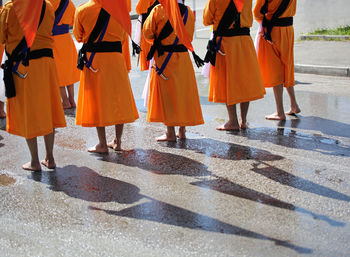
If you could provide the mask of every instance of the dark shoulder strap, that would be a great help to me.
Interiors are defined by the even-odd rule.
[[[272,19],[274,19],[278,18],[285,12],[289,5],[290,1],[291,0],[282,0],[282,1],[275,13],[273,14]],[[265,0],[265,2],[260,11],[261,14],[265,15],[268,11],[268,0]]]
[[[97,21],[90,35],[87,43],[92,43],[96,40],[103,29],[103,28],[108,20],[108,19],[110,16],[110,14],[102,8],[101,8]]]
[[[147,12],[142,14],[142,24],[141,22],[142,28],[145,21],[148,17],[153,9],[153,8],[159,4],[159,1],[157,0],[148,8]]]
[[[282,1],[275,13],[273,14],[273,18],[278,18],[285,12],[289,5],[290,1],[291,0],[282,0]]]
[[[219,33],[225,30],[230,27],[230,25],[234,22],[239,22],[235,25],[237,26],[235,27],[240,26],[240,21],[239,23],[240,16],[236,6],[233,0],[231,0],[222,17],[216,30]]]
[[[57,17],[61,12],[62,11],[66,4],[66,2],[70,1],[68,0],[61,0],[59,5],[55,12],[55,17]]]

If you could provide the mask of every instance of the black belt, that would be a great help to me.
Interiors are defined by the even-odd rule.
[[[264,19],[262,25],[264,27],[270,27],[268,26],[277,27],[285,27],[292,26],[293,24],[293,17],[287,17],[283,18],[279,18],[272,20],[270,20]]]
[[[94,53],[99,52],[99,53],[106,52],[117,52],[122,53],[122,45],[120,41],[111,42],[105,41],[101,41],[103,42],[99,42],[88,44],[86,44],[86,52],[90,52]]]
[[[29,60],[38,59],[44,57],[48,57],[53,58],[53,50],[49,48],[45,48],[41,49],[35,50],[30,50],[27,57],[24,58],[24,54],[21,54],[15,57],[12,57],[7,51],[6,53],[10,60],[14,62],[25,60],[24,59],[28,61]]]
[[[228,29],[223,31],[217,34],[218,37],[228,37],[241,36],[245,35],[250,36],[250,28],[244,27],[236,29],[238,28]]]
[[[182,45],[162,45],[161,44],[160,49],[161,47],[164,52],[187,52],[188,50],[185,46],[181,44]]]

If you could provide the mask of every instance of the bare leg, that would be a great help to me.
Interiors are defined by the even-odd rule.
[[[283,106],[283,85],[280,85],[273,88],[274,92],[274,95],[276,104],[277,112],[267,116],[265,116],[266,119],[271,120],[284,120],[286,119]]]
[[[76,104],[74,98],[74,85],[72,84],[73,85],[68,85],[67,87],[69,98],[69,102],[72,108],[75,108],[76,106]]]
[[[287,87],[286,89],[288,93],[290,98],[291,106],[290,110],[287,112],[285,113],[288,115],[293,115],[301,112],[301,111],[297,103],[294,90],[294,87]]]
[[[66,89],[65,87],[60,87],[60,91],[62,100],[62,104],[64,109],[68,109],[72,108],[67,96]]]
[[[88,152],[95,153],[108,153],[108,149],[106,141],[105,127],[96,127],[99,140],[99,144],[98,144],[95,146],[88,149]]]
[[[179,128],[177,136],[176,134],[177,138],[182,139],[186,139],[186,128],[185,126],[182,126],[180,127]]]
[[[124,124],[117,124],[119,125],[115,125],[115,131],[116,135],[114,139],[114,140],[107,144],[108,147],[111,148],[116,151],[120,151],[122,150],[121,145],[121,141],[123,130]]]
[[[41,166],[39,161],[38,154],[37,138],[36,137],[31,139],[26,139],[27,144],[29,148],[31,156],[31,162],[29,162],[23,165],[22,167],[24,170],[37,171],[41,171]]]
[[[4,104],[5,106],[4,102],[0,101],[0,118],[3,119],[1,118],[6,118],[6,113],[4,109]]]
[[[236,105],[226,105],[228,113],[229,119],[230,120],[226,123],[216,128],[217,130],[226,131],[238,131],[239,129],[239,125],[237,117],[236,109]]]
[[[175,128],[172,126],[167,126],[167,133],[164,135],[156,138],[157,141],[164,141],[175,142],[176,140]]]
[[[248,128],[247,124],[247,120],[246,119],[249,107],[250,102],[243,102],[245,103],[240,103],[241,117],[240,128],[243,129],[243,130]]]
[[[55,169],[56,165],[53,154],[54,140],[55,136],[55,132],[53,131],[52,133],[44,136],[45,145],[46,151],[46,155],[45,160],[42,160],[41,163],[42,164],[48,168],[51,169]]]

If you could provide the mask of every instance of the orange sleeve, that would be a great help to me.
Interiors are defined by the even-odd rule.
[[[132,8],[131,7],[131,0],[127,0],[127,4],[128,12],[130,13]]]
[[[143,34],[146,40],[150,42],[154,39],[157,31],[156,12],[155,12],[157,8],[154,8],[146,20],[143,26]]]
[[[137,14],[142,15],[140,14],[147,13],[148,9],[155,1],[156,0],[139,0],[138,5],[137,3],[136,10]]]
[[[215,9],[215,0],[209,0],[206,4],[206,5],[203,11],[203,24],[206,26],[213,25],[214,23]]]
[[[265,0],[257,0],[257,1],[254,8],[253,12],[255,19],[259,22],[261,22],[263,19],[263,14],[260,13],[260,11],[265,2]]]
[[[0,44],[5,44],[6,40],[7,30],[8,10],[5,6],[4,8],[1,9],[0,14]]]
[[[82,25],[80,21],[80,17],[79,12],[76,12],[75,15],[73,29],[73,34],[76,39],[78,42],[82,42],[83,40],[83,29]]]

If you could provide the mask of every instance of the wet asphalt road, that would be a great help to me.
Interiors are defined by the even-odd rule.
[[[157,143],[153,138],[165,132],[163,124],[146,124],[144,109],[140,97],[146,73],[133,70],[130,75],[133,89],[140,113],[140,120],[126,126],[123,138],[123,152],[101,156],[87,153],[86,148],[98,142],[94,128],[82,128],[74,125],[74,110],[66,112],[68,127],[57,130],[55,153],[58,166],[56,170],[31,173],[21,169],[20,165],[29,160],[29,154],[23,139],[0,131],[0,256],[300,256],[348,256],[350,252],[350,207],[350,102],[349,79],[296,74],[296,94],[302,109],[302,114],[297,117],[290,117],[283,123],[264,120],[264,115],[274,111],[274,102],[271,90],[267,92],[266,98],[251,104],[249,115],[250,128],[246,132],[232,133],[217,132],[214,128],[225,120],[226,114],[224,105],[208,103],[207,99],[208,89],[207,82],[197,74],[202,107],[205,118],[205,125],[188,128],[188,140],[175,143]],[[39,139],[40,156],[44,157],[43,142]],[[108,128],[108,138],[113,138],[113,128]]]
[[[246,132],[232,133],[217,132],[214,128],[227,119],[225,106],[207,102],[208,82],[197,73],[198,85],[205,124],[201,126],[188,128],[188,140],[175,143],[158,143],[153,139],[164,132],[163,124],[149,124],[145,122],[145,111],[141,95],[146,74],[135,69],[130,74],[133,90],[140,114],[140,120],[126,126],[123,138],[123,152],[101,156],[87,153],[86,148],[98,142],[94,128],[82,128],[74,125],[74,110],[66,111],[67,128],[57,130],[55,152],[58,168],[54,171],[43,170],[39,173],[31,173],[23,170],[19,167],[30,159],[24,139],[7,134],[4,130],[5,120],[0,121],[0,218],[0,256],[350,256],[350,246],[350,79],[343,78],[296,74],[297,83],[296,94],[303,113],[297,117],[288,117],[286,122],[265,121],[264,115],[274,112],[274,101],[272,91],[268,89],[265,99],[251,103],[248,119],[250,128]],[[316,16],[331,20],[335,23],[341,22],[344,17],[338,13],[338,20],[325,14],[331,13],[330,1],[324,1],[325,5],[318,6],[318,12],[307,12],[315,4],[310,1],[298,1],[299,5],[304,4],[304,18]],[[205,40],[198,39],[193,44],[200,49],[205,45]],[[44,146],[41,138],[39,142],[40,157],[44,158]],[[113,128],[107,128],[108,139],[113,137]],[[345,9],[349,1],[339,1]],[[285,108],[290,104],[286,97]],[[319,27],[314,21],[310,26]],[[137,62],[133,59],[133,68]]]

